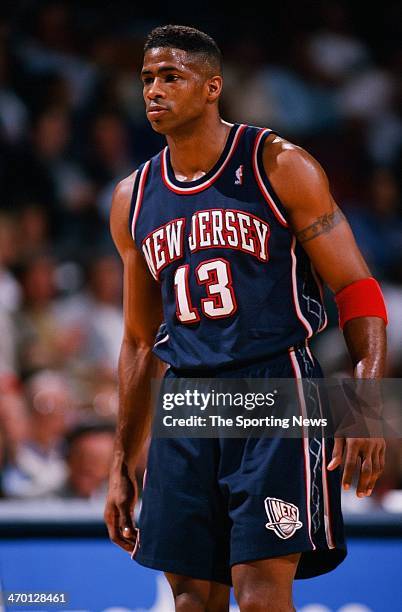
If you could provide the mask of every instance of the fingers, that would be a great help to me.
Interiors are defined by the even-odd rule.
[[[346,444],[346,453],[345,462],[342,481],[342,485],[345,490],[349,489],[351,485],[359,454],[360,446],[357,439],[347,439]]]
[[[130,514],[126,514],[124,510],[120,510],[119,517],[120,515],[119,522],[119,530],[124,540],[131,543],[132,546],[135,545],[137,535],[137,531],[134,526],[133,521]]]
[[[334,446],[331,460],[327,466],[327,470],[335,470],[338,466],[342,464],[342,460],[345,441],[345,438],[335,438]]]
[[[362,438],[353,439],[349,438],[346,442],[346,453],[344,469],[342,481],[342,485],[345,490],[350,488],[356,467],[359,465],[359,474],[358,483],[356,489],[356,496],[362,497],[371,495],[375,485],[384,468],[385,454],[385,441],[381,438],[372,439]]]
[[[135,537],[134,534],[135,530],[132,516],[133,508],[126,500],[120,503],[116,502],[115,506],[118,512],[119,520],[119,527],[122,533],[125,532],[125,539],[129,539]]]
[[[385,441],[381,439],[377,440],[371,440],[370,443],[371,447],[363,461],[357,491],[357,495],[360,497],[371,495],[377,480],[381,475],[384,469],[385,463]],[[367,471],[371,465],[371,472]],[[364,466],[366,462],[368,466]]]
[[[368,455],[362,459],[360,471],[359,478],[356,490],[356,495],[359,497],[363,497],[367,494],[368,488],[369,483],[371,483],[373,476],[373,464],[371,455]]]
[[[122,534],[124,538],[124,539],[135,542],[136,536],[136,529],[132,527],[126,526],[122,527],[124,528],[120,528]]]
[[[125,550],[131,553],[136,544],[137,531],[134,527],[132,519],[123,512],[120,512],[116,505],[111,508],[106,508],[104,516],[108,531],[111,541]]]
[[[380,467],[382,473],[383,469],[384,471],[385,465],[386,447],[385,440],[383,440],[383,444],[380,446],[379,455]]]
[[[379,477],[383,471],[381,467],[380,456],[380,451],[377,447],[372,454],[372,471],[370,477],[369,475],[367,486],[364,492],[365,495],[370,496],[374,488],[376,482]],[[357,494],[360,490],[358,486]]]

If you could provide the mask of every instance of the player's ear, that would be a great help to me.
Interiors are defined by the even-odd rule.
[[[219,97],[222,91],[223,81],[222,76],[217,75],[208,79],[207,85],[208,91],[208,102],[212,103],[216,101]]]

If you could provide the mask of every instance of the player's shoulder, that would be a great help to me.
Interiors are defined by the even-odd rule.
[[[128,203],[128,206],[131,201],[131,197],[136,177],[138,173],[138,168],[128,176],[120,180],[116,185],[114,189],[113,196],[113,204],[123,205]]]
[[[113,192],[112,202],[110,214],[110,228],[113,239],[119,251],[123,247],[129,245],[131,241],[128,229],[128,222],[130,214],[131,202],[135,182],[139,171],[137,169],[128,176],[119,181],[116,185]]]
[[[144,172],[144,171],[148,171],[151,163],[159,161],[164,148],[157,153],[153,156],[139,165],[138,168],[129,175],[118,182],[114,190],[114,194],[113,195],[114,199],[127,201],[128,198],[131,203],[131,199],[136,181],[137,176],[139,179]]]
[[[263,161],[265,170],[269,178],[274,177],[274,180],[287,182],[290,179],[300,184],[307,183],[315,184],[327,181],[325,173],[319,162],[306,150],[302,147],[280,136],[273,132],[266,138],[263,151]]]
[[[136,190],[145,171],[147,175],[151,163],[161,156],[162,150],[161,151],[143,163],[134,171],[129,175],[118,182],[115,187],[113,193],[110,217],[111,223],[113,223],[117,220],[118,222],[127,223],[130,216],[131,204]]]

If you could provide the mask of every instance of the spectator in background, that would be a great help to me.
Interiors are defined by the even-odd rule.
[[[24,377],[38,370],[45,368],[66,368],[80,350],[83,339],[78,329],[68,326],[57,318],[55,312],[56,285],[55,280],[55,261],[47,254],[38,254],[20,267],[19,276],[23,291],[23,304],[16,316],[16,323],[19,369]]]
[[[352,31],[346,10],[338,2],[322,3],[320,10],[322,22],[321,28],[311,35],[308,49],[311,61],[315,68],[326,81],[334,84],[343,83],[349,76],[368,64],[370,56],[367,46]]]
[[[301,39],[294,42],[297,47],[292,62],[286,62],[286,58],[279,62],[261,61],[261,44],[256,40],[248,40],[248,48],[240,65],[232,66],[232,73],[226,98],[231,97],[231,113],[235,116],[247,117],[248,121],[256,125],[266,125],[288,136],[292,135],[299,140],[301,136],[333,127],[338,118],[335,108],[335,92],[322,80],[316,79],[309,63],[306,41]],[[242,71],[242,88],[238,86],[240,71]]]
[[[117,182],[135,170],[137,166],[137,161],[132,154],[130,145],[128,125],[124,121],[121,115],[116,111],[106,110],[98,113],[93,119],[89,137],[88,149],[85,163],[86,171],[97,188],[96,203],[99,215],[108,223],[112,190]]]
[[[0,394],[12,390],[18,378],[16,347],[17,338],[12,315],[17,311],[21,304],[22,294],[20,286],[11,270],[19,256],[18,245],[18,235],[16,218],[9,213],[4,212],[0,214],[0,339]]]
[[[57,315],[60,325],[64,324],[69,328],[76,328],[86,340],[81,345],[79,357],[93,372],[96,378],[102,377],[115,383],[115,374],[120,348],[123,327],[122,310],[122,271],[120,262],[115,255],[105,253],[98,256],[92,256],[88,266],[87,275],[88,280],[82,292],[59,302],[57,309]]]
[[[8,190],[17,201],[33,199],[43,203],[54,216],[60,206],[60,197],[62,190],[58,184],[58,175],[60,166],[70,138],[70,127],[69,118],[64,110],[56,108],[42,108],[39,113],[35,116],[29,137],[23,145],[16,149],[10,160],[8,177],[9,181]],[[20,177],[24,177],[23,182]]]
[[[32,256],[41,251],[50,251],[51,247],[51,240],[49,222],[48,216],[44,207],[38,203],[34,202],[26,202],[17,208],[18,222],[18,249],[20,261],[27,261]]]
[[[27,382],[25,386],[29,409],[28,436],[19,446],[15,454],[13,461],[5,470],[4,489],[8,496],[30,498],[45,496],[51,494],[61,486],[65,479],[66,471],[64,457],[63,440],[68,428],[74,421],[74,415],[73,406],[67,382],[62,374],[50,370],[39,372],[31,377]]]
[[[119,354],[123,327],[122,310],[122,270],[120,262],[115,255],[104,255],[92,261],[89,271],[89,284],[88,307],[92,314],[94,340],[99,342],[99,362],[104,372],[114,378]]]
[[[29,74],[35,77],[51,72],[55,72],[65,79],[68,87],[71,104],[74,108],[80,107],[91,93],[97,71],[96,66],[92,64],[83,57],[76,53],[77,35],[77,24],[73,25],[72,8],[69,3],[57,1],[56,2],[34,3],[26,7],[25,14],[29,21],[29,31],[16,47],[19,59]],[[33,97],[34,92],[30,92]]]
[[[0,389],[0,393],[3,393],[13,389],[18,380],[15,345],[16,335],[11,317],[7,311],[0,306]]]
[[[9,160],[7,175],[7,188],[14,202],[37,201],[44,207],[50,220],[53,237],[58,241],[76,244],[80,237],[81,227],[84,221],[81,217],[93,204],[94,196],[93,186],[80,165],[69,155],[69,148],[72,131],[70,117],[66,109],[59,107],[44,107],[35,117],[29,141],[22,146],[15,149]]]
[[[80,498],[90,500],[103,500],[105,496],[108,476],[113,454],[114,438],[114,426],[106,424],[97,424],[95,425],[82,425],[72,431],[68,437],[67,458],[68,473],[65,485],[57,492],[58,496],[66,498]]]
[[[24,138],[28,123],[28,111],[24,103],[14,90],[9,80],[12,72],[12,62],[4,40],[0,40],[0,122],[6,141],[11,144],[15,144],[19,142]]]
[[[14,276],[11,272],[10,268],[14,266],[19,255],[17,248],[18,242],[18,235],[16,219],[10,213],[0,212],[0,307],[6,311],[11,313],[17,310],[21,303],[21,290],[19,284]]]
[[[29,433],[29,419],[26,399],[21,390],[5,391],[2,389],[0,395],[0,422],[8,441],[9,450],[12,458],[14,458],[20,446],[28,439]]]
[[[0,429],[1,433],[4,437],[4,444],[6,456],[2,458],[8,462],[3,466],[2,475],[2,489],[4,496],[10,494],[12,490],[12,481],[8,487],[8,469],[12,470],[21,447],[25,443],[29,436],[29,417],[27,407],[26,400],[21,390],[16,388],[12,389],[0,386]]]
[[[122,118],[118,113],[111,111],[105,111],[98,114],[93,120],[90,138],[87,165],[88,171],[93,180],[99,185],[103,185],[111,181],[115,181],[133,171],[134,163],[131,156],[127,134],[127,130]]]
[[[347,215],[358,244],[374,275],[384,278],[389,278],[397,262],[402,260],[402,197],[399,184],[391,170],[387,168],[377,167],[371,173],[369,180],[369,193],[367,205],[349,209]]]

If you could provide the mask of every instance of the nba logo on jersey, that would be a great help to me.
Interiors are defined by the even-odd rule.
[[[243,183],[243,165],[240,165],[236,171],[236,176],[235,185],[242,185]]]
[[[302,522],[299,521],[299,510],[297,506],[291,503],[275,498],[267,497],[265,500],[265,507],[268,518],[268,523],[265,525],[267,529],[272,529],[281,539],[289,539],[296,531],[302,527]]]

